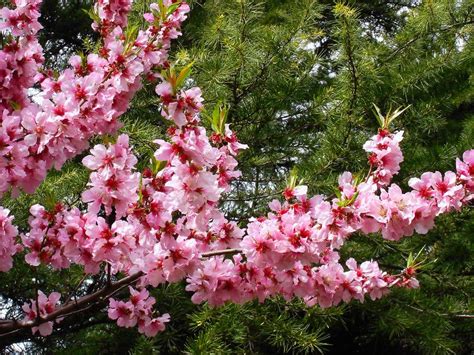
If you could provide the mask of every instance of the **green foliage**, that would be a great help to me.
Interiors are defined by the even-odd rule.
[[[190,316],[192,328],[197,334],[187,345],[185,350],[189,353],[219,353],[226,350],[237,353],[285,353],[289,352],[298,353],[321,353],[328,345],[325,341],[327,337],[322,330],[334,320],[333,314],[341,313],[336,310],[332,310],[325,312],[308,312],[305,306],[298,302],[288,303],[281,299],[276,299],[262,304],[254,302],[242,306],[236,305],[227,305],[218,309],[211,309],[206,307]],[[255,312],[258,306],[259,311]]]
[[[84,51],[90,43],[95,41],[96,37],[91,27],[92,21],[84,10],[90,10],[93,4],[93,0],[75,0],[71,1],[57,0],[43,0],[41,7],[41,16],[40,21],[44,28],[40,32],[40,42],[44,49],[44,53],[46,60],[46,65],[55,69],[63,68],[67,63],[68,58],[73,54],[79,51]]]

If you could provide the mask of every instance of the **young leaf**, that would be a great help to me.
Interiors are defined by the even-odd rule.
[[[94,22],[99,23],[101,22],[99,15],[96,13],[95,13],[93,9],[82,9],[82,11],[88,15]]]
[[[177,87],[181,87],[184,83],[191,73],[192,66],[194,63],[195,62],[191,62],[191,63],[184,67],[180,72],[176,80],[176,85]]]
[[[215,106],[213,110],[212,117],[212,124],[211,124],[213,131],[217,133],[221,133],[219,129],[220,110],[221,102],[218,102]]]
[[[13,100],[12,100],[8,101],[8,102],[11,108],[15,111],[21,110],[21,104]]]
[[[385,118],[382,114],[380,109],[374,102],[373,105],[375,109],[376,113],[375,111],[374,114],[381,128],[384,128],[385,126]]]
[[[169,5],[166,13],[166,17],[168,17],[174,13],[177,8],[181,5],[181,1],[179,1],[175,3]]]
[[[390,123],[398,117],[410,107],[412,105],[409,105],[403,109],[400,110],[400,108],[396,109],[393,113],[387,115],[387,128],[390,124]]]
[[[152,171],[155,175],[165,167],[167,163],[166,161],[162,161],[158,160],[153,156],[151,158]]]

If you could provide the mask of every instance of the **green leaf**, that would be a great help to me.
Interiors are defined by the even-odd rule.
[[[139,198],[138,200],[141,204],[143,200],[142,185],[143,187],[143,177],[140,173],[140,178],[138,192],[138,196]]]
[[[129,25],[126,30],[125,34],[126,42],[127,46],[129,44],[133,44],[135,41],[138,35],[139,30],[139,26],[135,24],[136,25]]]
[[[162,161],[158,160],[153,156],[152,155],[151,161],[152,167],[152,171],[155,175],[165,167],[167,163],[167,161]]]
[[[166,13],[166,17],[168,17],[174,13],[177,8],[181,5],[181,1],[179,1],[177,2],[172,4],[168,6],[167,12]]]
[[[114,144],[116,140],[116,137],[112,135],[104,135],[103,134],[102,139],[103,144],[107,145],[110,144]]]
[[[9,104],[13,109],[15,111],[21,110],[21,104],[13,100],[11,100],[10,99]]]
[[[357,190],[353,195],[350,200],[349,199],[347,205],[352,205],[350,204],[354,203],[357,198],[359,194],[359,193]]]
[[[388,129],[391,123],[404,112],[412,105],[409,105],[403,109],[400,108],[396,109],[392,114],[391,110],[391,108],[385,117],[381,112],[380,108],[374,103],[373,104],[376,112],[374,113],[381,128],[384,129]]]
[[[290,174],[287,184],[287,187],[292,189],[296,187],[297,185],[298,174],[298,170],[296,166],[295,166],[291,169]]]
[[[375,111],[374,113],[377,120],[381,128],[384,128],[385,124],[385,118],[382,114],[380,108],[374,103],[373,102],[374,109],[375,107]]]
[[[181,87],[184,83],[186,79],[190,76],[193,64],[195,63],[193,62],[191,62],[191,63],[184,67],[180,72],[176,80],[176,85],[177,87]]]
[[[92,9],[82,9],[82,11],[88,15],[94,22],[99,23],[101,22],[99,15]]]
[[[220,107],[219,116],[219,131],[221,134],[225,134],[225,126],[227,119],[228,110],[228,106],[224,104]]]
[[[160,15],[162,22],[166,21],[167,15],[167,11],[166,7],[163,2],[163,0],[159,0],[158,3],[159,8],[160,12]]]
[[[213,131],[217,133],[221,133],[219,129],[220,112],[221,102],[218,102],[215,106],[213,110],[212,117],[212,123],[211,123]]]
[[[409,105],[403,109],[398,108],[392,113],[387,115],[386,122],[386,128],[398,117],[409,108],[410,108],[411,105]]]

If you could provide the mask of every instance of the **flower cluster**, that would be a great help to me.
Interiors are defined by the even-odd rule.
[[[415,231],[420,234],[426,234],[434,225],[435,217],[442,213],[458,210],[472,198],[466,185],[456,177],[456,173],[448,171],[444,175],[439,172],[433,173],[429,172],[425,173],[419,178],[411,178],[408,185],[414,190],[404,193],[396,183],[391,185],[386,189],[381,189],[379,195],[375,195],[366,191],[360,194],[355,204],[359,209],[364,225],[363,231],[374,232],[381,231],[384,238],[392,240],[398,240],[403,237],[412,235]]]
[[[155,298],[149,295],[148,291],[145,288],[139,291],[129,286],[130,298],[127,302],[117,300],[110,298],[109,302],[108,317],[116,321],[118,326],[127,328],[136,326],[138,323],[138,328],[139,332],[144,334],[149,337],[153,337],[159,332],[165,330],[165,323],[169,322],[170,318],[167,313],[159,317],[152,317],[153,311],[152,307],[156,302]]]
[[[99,22],[94,22],[93,27],[97,30],[103,35],[107,34],[111,31],[117,26],[122,28],[126,27],[128,18],[128,14],[131,9],[132,1],[130,0],[101,0],[96,2],[95,6],[95,10],[100,20]]]
[[[21,245],[17,244],[16,243],[15,239],[18,234],[18,230],[12,223],[14,216],[9,216],[10,210],[0,207],[0,271],[5,272],[11,269],[13,265],[13,261],[12,256],[21,250]]]
[[[331,205],[320,196],[307,199],[305,195],[301,195],[294,203],[274,201],[269,205],[272,210],[267,217],[256,218],[248,225],[246,233],[240,244],[243,256],[237,256],[232,260],[215,257],[205,260],[202,264],[187,280],[189,284],[186,289],[194,292],[193,301],[200,302],[206,300],[212,305],[220,305],[228,301],[240,303],[256,297],[261,301],[278,293],[288,299],[301,296],[309,305],[319,304],[322,308],[336,305],[342,301],[347,302],[352,299],[363,301],[366,293],[373,299],[379,298],[388,291],[389,287],[396,286],[415,287],[416,283],[407,284],[405,275],[393,276],[381,271],[375,261],[364,262],[358,267],[354,259],[349,260],[346,264],[350,270],[345,271],[339,261],[340,257],[337,251],[347,237],[362,226],[349,208],[341,208],[336,198]],[[296,187],[296,191],[304,189]]]
[[[363,149],[370,154],[368,159],[371,166],[374,170],[373,177],[375,182],[376,182],[382,186],[387,185],[392,179],[392,177],[398,173],[400,169],[400,164],[403,160],[403,156],[399,144],[403,138],[403,131],[393,134],[386,129],[380,129],[378,134],[374,136],[363,145]]]
[[[457,160],[457,172],[436,173],[425,173],[419,178],[412,178],[409,183],[413,190],[404,193],[398,185],[390,184],[392,176],[399,171],[399,164],[403,159],[399,146],[403,132],[393,134],[384,129],[363,146],[370,151],[379,142],[373,152],[379,157],[370,162],[372,168],[376,166],[364,181],[358,182],[348,171],[341,175],[339,181],[338,197],[329,201],[323,196],[306,197],[307,188],[303,186],[288,187],[282,192],[287,202],[272,201],[269,206],[272,211],[265,217],[254,218],[248,225],[244,236],[239,246],[243,253],[232,260],[216,257],[209,258],[189,276],[187,290],[195,292],[192,299],[196,302],[208,301],[212,305],[220,305],[226,302],[240,303],[256,297],[262,300],[279,293],[288,299],[301,296],[308,305],[318,304],[323,308],[354,299],[362,301],[367,294],[373,299],[381,297],[391,287],[419,287],[412,269],[404,270],[400,275],[390,275],[380,270],[376,261],[365,261],[358,266],[353,258],[346,262],[347,272],[341,264],[338,250],[349,236],[357,231],[368,233],[381,232],[384,238],[394,240],[417,233],[426,234],[434,225],[435,216],[458,209],[472,200],[473,150],[465,152],[462,160]]]
[[[127,136],[119,136],[116,143],[108,146],[98,145],[91,150],[91,154],[83,159],[83,164],[93,171],[88,184],[89,188],[82,195],[82,201],[88,204],[88,211],[82,212],[75,208],[68,210],[58,203],[53,210],[48,211],[42,206],[36,205],[31,208],[30,231],[22,236],[23,245],[27,248],[26,261],[34,267],[42,263],[58,268],[68,268],[72,262],[84,266],[86,272],[97,273],[104,262],[110,265],[112,274],[119,272],[145,272],[141,285],[157,286],[161,282],[177,282],[193,272],[200,264],[199,257],[202,252],[219,249],[236,247],[244,233],[235,222],[228,221],[216,207],[222,193],[228,190],[230,180],[241,175],[235,168],[237,164],[235,157],[239,150],[246,147],[238,142],[228,125],[217,143],[211,144],[204,128],[199,126],[200,94],[192,99],[189,93],[178,114],[184,113],[189,120],[186,125],[168,130],[171,143],[158,139],[159,147],[155,154],[156,161],[167,161],[166,167],[154,173],[148,168],[140,175],[134,171],[136,159],[131,152]],[[182,91],[174,96],[170,91],[168,101],[163,100],[163,110],[169,111],[168,105],[182,99]],[[104,212],[106,217],[99,217]]]
[[[120,135],[115,144],[109,146],[97,145],[91,151],[92,155],[87,156],[83,159],[84,165],[93,170],[89,183],[90,188],[82,193],[82,200],[88,204],[88,210],[84,214],[76,208],[68,210],[59,202],[52,211],[47,211],[43,206],[37,205],[32,206],[30,210],[31,216],[29,220],[30,231],[22,236],[23,245],[28,249],[26,260],[30,265],[37,266],[41,263],[49,264],[57,269],[66,268],[73,262],[84,266],[86,271],[94,273],[98,272],[100,263],[106,262],[113,266],[114,273],[119,271],[128,270],[130,266],[130,252],[135,249],[138,242],[136,236],[134,226],[120,218],[126,215],[129,206],[138,201],[139,174],[132,171],[137,160],[131,152],[128,142],[128,136]],[[100,211],[105,212],[107,219],[98,216]]]
[[[88,211],[93,214],[97,214],[102,206],[105,210],[105,214],[110,215],[113,210],[117,218],[123,217],[126,213],[129,205],[138,201],[139,173],[131,173],[138,159],[130,151],[128,136],[124,135],[120,135],[117,140],[117,143],[107,148],[102,145],[95,146],[91,151],[91,155],[84,158],[83,163],[88,169],[95,171],[90,175],[89,189],[83,192],[82,196],[82,200],[88,203]]]
[[[21,190],[32,193],[45,177],[48,170],[52,167],[59,169],[65,161],[84,151],[88,146],[88,141],[93,135],[113,133],[120,127],[118,117],[125,112],[133,95],[141,86],[142,75],[153,79],[153,71],[165,67],[171,40],[180,35],[179,28],[190,8],[183,2],[170,13],[162,14],[156,11],[145,17],[150,21],[147,29],[138,31],[136,38],[126,35],[123,28],[132,2],[124,0],[97,1],[95,8],[97,19],[94,26],[102,36],[103,44],[97,53],[91,53],[86,57],[74,56],[69,60],[70,66],[57,76],[41,67],[43,60],[42,49],[37,40],[36,35],[41,26],[38,21],[41,0],[27,1],[15,0],[16,9],[3,8],[0,13],[0,29],[8,40],[0,51],[0,173],[3,177],[0,183],[0,195],[12,188],[14,196]]]
[[[206,301],[212,306],[219,306],[226,302],[241,303],[257,298],[262,302],[267,298],[279,294],[289,300],[295,297],[301,297],[310,306],[318,304],[322,307],[328,307],[339,304],[341,301],[348,302],[354,298],[362,302],[367,294],[374,300],[387,293],[389,288],[401,282],[401,278],[392,276],[380,270],[376,262],[364,262],[358,267],[354,259],[348,260],[347,265],[350,269],[346,271],[336,260],[320,266],[313,266],[297,261],[290,267],[280,270],[270,265],[263,267],[257,265],[249,261],[244,262],[240,256],[236,256],[233,260],[213,257],[203,262],[203,266],[197,270],[187,279],[188,283],[187,290],[194,292],[192,299],[196,304]]]
[[[53,292],[47,297],[42,291],[38,291],[37,299],[31,299],[29,303],[25,303],[22,308],[25,313],[25,320],[36,321],[47,316],[55,311],[57,307],[59,300],[61,296],[58,292]],[[38,330],[41,336],[47,336],[51,334],[53,330],[53,321],[46,321],[48,322],[43,322],[37,326],[31,328],[34,335]],[[58,322],[59,320],[55,320]]]
[[[470,195],[468,198],[473,200],[474,196],[474,150],[470,150],[463,153],[463,160],[457,159],[456,161],[457,177],[459,181],[463,184]]]

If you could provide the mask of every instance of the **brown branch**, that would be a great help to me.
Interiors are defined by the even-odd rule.
[[[357,98],[358,84],[358,78],[357,71],[354,58],[353,47],[350,35],[350,26],[348,21],[346,17],[344,17],[344,23],[347,30],[347,35],[345,39],[346,52],[347,54],[350,72],[351,77],[352,81],[352,93],[349,107],[348,111],[348,115],[352,115],[355,104]]]
[[[89,295],[84,296],[75,301],[71,301],[61,306],[55,311],[40,319],[30,321],[2,320],[0,323],[0,337],[6,336],[13,331],[25,328],[30,328],[38,325],[41,323],[49,321],[53,321],[60,317],[80,312],[89,308],[91,304],[102,302],[122,288],[138,280],[143,274],[142,272],[138,272],[109,285],[98,291]]]
[[[447,314],[445,315],[457,318],[470,318],[474,319],[474,314]]]
[[[219,255],[236,254],[243,252],[241,251],[243,250],[239,249],[233,248],[235,249],[227,249],[219,250],[203,253],[201,255],[202,258],[210,257]]]
[[[53,321],[61,317],[65,317],[86,311],[95,305],[106,300],[122,290],[122,289],[138,280],[143,275],[142,271],[121,279],[114,283],[107,284],[104,288],[91,294],[82,297],[76,300],[69,301],[70,297],[66,303],[53,312],[44,317],[38,317],[37,319],[29,321],[20,321],[12,319],[8,319],[0,320],[0,338],[8,336],[21,330],[27,328],[31,328],[45,322]],[[204,258],[220,255],[235,254],[242,252],[242,250],[240,249],[223,249],[200,254]],[[38,311],[39,315],[39,307],[37,305]]]
[[[57,318],[64,317],[79,313],[91,308],[94,305],[104,301],[118,292],[127,286],[137,281],[140,277],[144,275],[141,271],[132,275],[126,277],[114,283],[111,283],[102,289],[94,293],[82,297],[76,300],[68,301],[53,312],[44,317],[42,317],[29,321],[20,321],[12,319],[8,319],[0,320],[0,338],[3,337],[8,336],[22,329],[31,328],[45,322],[57,320]],[[240,253],[241,249],[225,249],[203,253],[201,257],[209,257],[219,255],[233,254]]]

